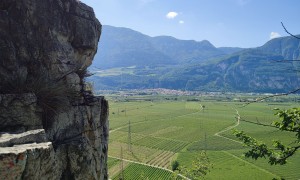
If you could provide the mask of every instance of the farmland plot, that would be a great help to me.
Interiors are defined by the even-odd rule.
[[[242,153],[247,151],[232,134],[231,130],[225,131],[216,136],[216,133],[236,124],[236,110],[238,110],[241,116],[251,122],[270,123],[277,118],[273,114],[272,108],[280,106],[268,102],[264,103],[251,104],[241,109],[243,103],[207,101],[197,102],[175,101],[140,101],[136,102],[113,102],[113,106],[110,111],[110,118],[111,130],[109,144],[109,156],[119,158],[121,157],[121,146],[123,150],[123,159],[129,160],[163,168],[170,168],[171,161],[175,159],[178,161],[180,166],[189,166],[194,159],[198,152],[206,150],[209,158],[214,165],[205,179],[239,179],[269,179],[282,177],[286,179],[299,179],[300,176],[298,156],[282,168],[276,166],[271,166],[262,160],[254,161],[242,157]],[[290,133],[281,133],[271,128],[267,128],[246,122],[241,121],[237,129],[245,131],[250,135],[263,141],[270,141],[277,138],[280,138],[287,142],[294,136]],[[131,179],[146,177],[160,179],[168,179],[171,175],[164,174],[153,167],[144,167],[139,164],[130,163],[124,170],[125,177]],[[291,103],[285,103],[280,107],[290,108],[294,105]],[[129,141],[130,142],[131,152],[129,149]],[[130,134],[129,131],[129,120],[130,122]]]

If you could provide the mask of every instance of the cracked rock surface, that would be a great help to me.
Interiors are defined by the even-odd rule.
[[[95,17],[93,9],[77,0],[0,0],[0,7],[0,177],[6,179],[108,179],[107,173],[108,128],[108,103],[104,97],[96,97],[84,88],[84,79],[87,67],[91,64],[96,52],[101,32],[101,24]]]

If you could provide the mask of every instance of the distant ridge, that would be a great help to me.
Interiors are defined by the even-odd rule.
[[[137,66],[148,66],[173,65],[184,64],[193,62],[194,63],[201,62],[209,58],[216,57],[227,54],[227,53],[213,46],[210,42],[206,40],[198,42],[191,40],[180,40],[173,37],[167,36],[150,37],[139,32],[126,28],[104,25],[103,28],[99,46],[99,49],[92,66],[104,68],[123,67],[136,65]]]
[[[194,90],[234,91],[247,92],[287,92],[299,87],[300,83],[298,73],[300,66],[299,61],[284,61],[287,60],[300,60],[300,41],[292,37],[283,37],[270,40],[262,46],[257,48],[247,49],[233,53],[221,58],[210,60],[208,64],[200,64],[191,66],[187,66],[173,71],[164,76],[163,80],[169,88],[179,88],[170,84],[169,78],[176,76],[178,81],[191,81],[194,83],[190,83],[190,88]]]
[[[94,67],[99,66],[101,69],[120,68],[112,73],[99,73],[90,79],[95,81],[96,89],[132,89],[155,88],[163,88],[183,90],[246,92],[269,92],[273,93],[282,92],[287,92],[300,86],[300,80],[298,74],[300,66],[299,61],[284,61],[286,60],[300,60],[300,41],[292,37],[282,37],[270,40],[260,47],[246,49],[235,47],[223,47],[217,48],[208,41],[179,40],[173,37],[165,36],[151,37],[132,30],[127,28],[118,28],[110,26],[104,26],[103,31],[103,35],[100,44],[100,50],[93,65]],[[131,67],[129,70],[125,67]]]

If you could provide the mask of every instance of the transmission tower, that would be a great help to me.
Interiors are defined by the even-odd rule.
[[[205,131],[204,143],[205,147],[205,154],[207,150],[207,135]]]
[[[131,145],[131,126],[130,121],[129,119],[128,130],[128,151],[132,152]]]

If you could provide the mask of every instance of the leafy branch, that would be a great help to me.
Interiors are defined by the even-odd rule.
[[[288,31],[282,22],[281,23],[281,24],[285,31],[287,33],[291,36],[297,39],[300,39],[300,38],[294,35]]]
[[[280,118],[280,121],[275,121],[272,126],[282,131],[294,132],[297,140],[290,144],[294,144],[294,146],[288,146],[284,144],[277,140],[273,141],[273,149],[269,148],[266,144],[261,142],[254,138],[246,134],[242,131],[234,130],[233,134],[244,143],[244,145],[251,148],[248,152],[244,153],[246,157],[255,159],[262,158],[269,158],[269,163],[273,165],[279,164],[282,165],[287,163],[287,159],[296,153],[300,146],[300,108],[291,108],[293,109],[284,110],[274,109],[278,112],[274,113]]]
[[[202,178],[209,172],[213,165],[210,161],[205,151],[202,151],[197,155],[196,159],[192,162],[192,166],[188,168],[184,166],[179,167],[179,172],[185,176],[191,179],[197,179]]]

